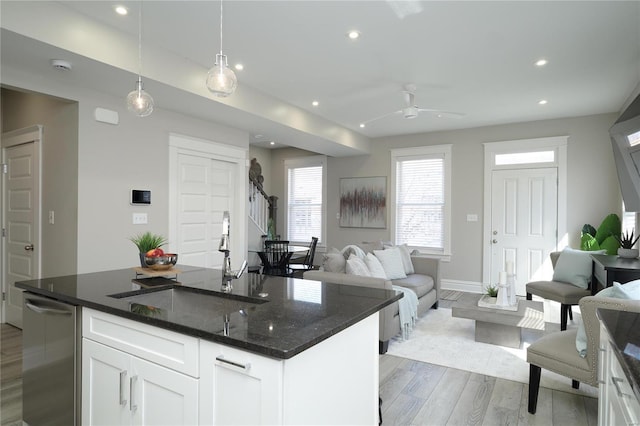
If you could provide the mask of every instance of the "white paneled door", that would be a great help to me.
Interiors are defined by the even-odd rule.
[[[557,245],[557,196],[558,190],[557,168],[537,168],[533,169],[498,170],[492,172],[491,229],[491,283],[498,283],[498,272],[506,270],[506,261],[513,261],[516,278],[516,290],[518,295],[525,295],[525,286],[528,281],[550,278],[549,254]]]
[[[224,255],[218,251],[222,228],[222,215],[225,210],[233,212],[236,182],[234,178],[235,164],[198,155],[178,154],[178,180],[177,185],[178,219],[178,244],[177,249],[180,257],[179,262],[188,265],[206,267],[221,267]]]
[[[4,134],[2,139],[3,153],[3,161],[6,166],[6,171],[3,175],[3,226],[5,234],[4,240],[3,279],[6,302],[5,321],[22,329],[22,290],[15,287],[15,282],[38,278],[40,265],[40,237],[39,233],[40,207],[39,182],[40,167],[39,156],[40,131],[38,127]]]

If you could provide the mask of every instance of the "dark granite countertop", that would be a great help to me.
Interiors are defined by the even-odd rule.
[[[177,269],[182,271],[175,280],[159,277],[149,278],[143,275],[138,275],[134,269],[127,269],[65,276],[17,282],[16,286],[30,292],[72,304],[91,308],[174,331],[281,359],[288,359],[356,323],[402,297],[393,291],[320,282],[316,281],[248,274],[232,281],[233,290],[229,293],[221,292],[222,270],[200,268],[178,265]],[[155,292],[179,286],[178,293],[189,297],[172,300],[170,305],[160,293],[153,294],[156,302],[134,303],[127,297],[119,297],[123,293],[130,295]],[[197,297],[212,292],[219,297]]]
[[[630,383],[637,399],[640,400],[640,314],[635,312],[629,312],[605,309],[598,308],[597,315],[604,325],[609,335],[609,340],[612,344],[614,352]]]

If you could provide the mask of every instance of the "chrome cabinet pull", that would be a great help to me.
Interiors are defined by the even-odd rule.
[[[32,300],[28,299],[27,300],[24,305],[31,310],[37,313],[42,314],[68,315],[72,315],[72,312],[68,310],[51,308],[49,307],[45,307],[36,305]]]
[[[618,384],[624,382],[624,380],[620,378],[615,377],[611,377],[611,380],[616,389],[617,393],[620,398],[623,398],[628,395],[623,393],[621,389]]]
[[[246,363],[244,364],[225,359],[224,355],[220,355],[216,357],[216,360],[227,364],[247,370],[249,370],[251,365],[250,363]]]
[[[130,379],[130,402],[131,400],[130,407],[130,411],[134,411],[137,410],[137,406],[134,402],[134,386],[137,380],[137,374],[136,376],[132,376]]]
[[[127,401],[124,394],[124,388],[125,386],[124,381],[126,380],[127,372],[126,370],[120,372],[120,380],[119,393],[120,405],[124,406],[125,404],[126,406]]]

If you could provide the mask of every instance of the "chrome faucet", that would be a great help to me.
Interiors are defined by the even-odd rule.
[[[230,225],[229,212],[225,211],[223,214],[223,226],[222,235],[218,250],[224,253],[223,272],[222,291],[227,292],[231,292],[232,289],[231,280],[239,278],[243,274],[247,267],[247,263],[246,258],[242,263],[241,267],[238,271],[234,271],[231,269],[230,252],[230,242],[229,238],[230,230]]]

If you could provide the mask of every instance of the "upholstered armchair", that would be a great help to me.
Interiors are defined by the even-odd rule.
[[[593,294],[590,288],[583,289],[567,282],[555,281],[550,281],[534,281],[526,284],[526,300],[532,300],[532,295],[536,295],[543,298],[557,302],[561,304],[561,330],[566,330],[568,317],[572,318],[571,306],[577,305],[582,298]],[[551,252],[550,256],[553,267],[555,267],[561,252]]]
[[[596,310],[601,308],[624,311],[640,312],[640,301],[635,300],[596,296],[588,296],[581,299],[579,303],[587,342],[586,358],[582,358],[576,348],[576,338],[579,330],[575,329],[556,332],[544,336],[532,344],[527,349],[527,361],[530,365],[529,394],[528,412],[535,415],[542,367],[548,370],[572,379],[572,387],[578,389],[580,381],[598,387],[598,365],[600,330]]]

